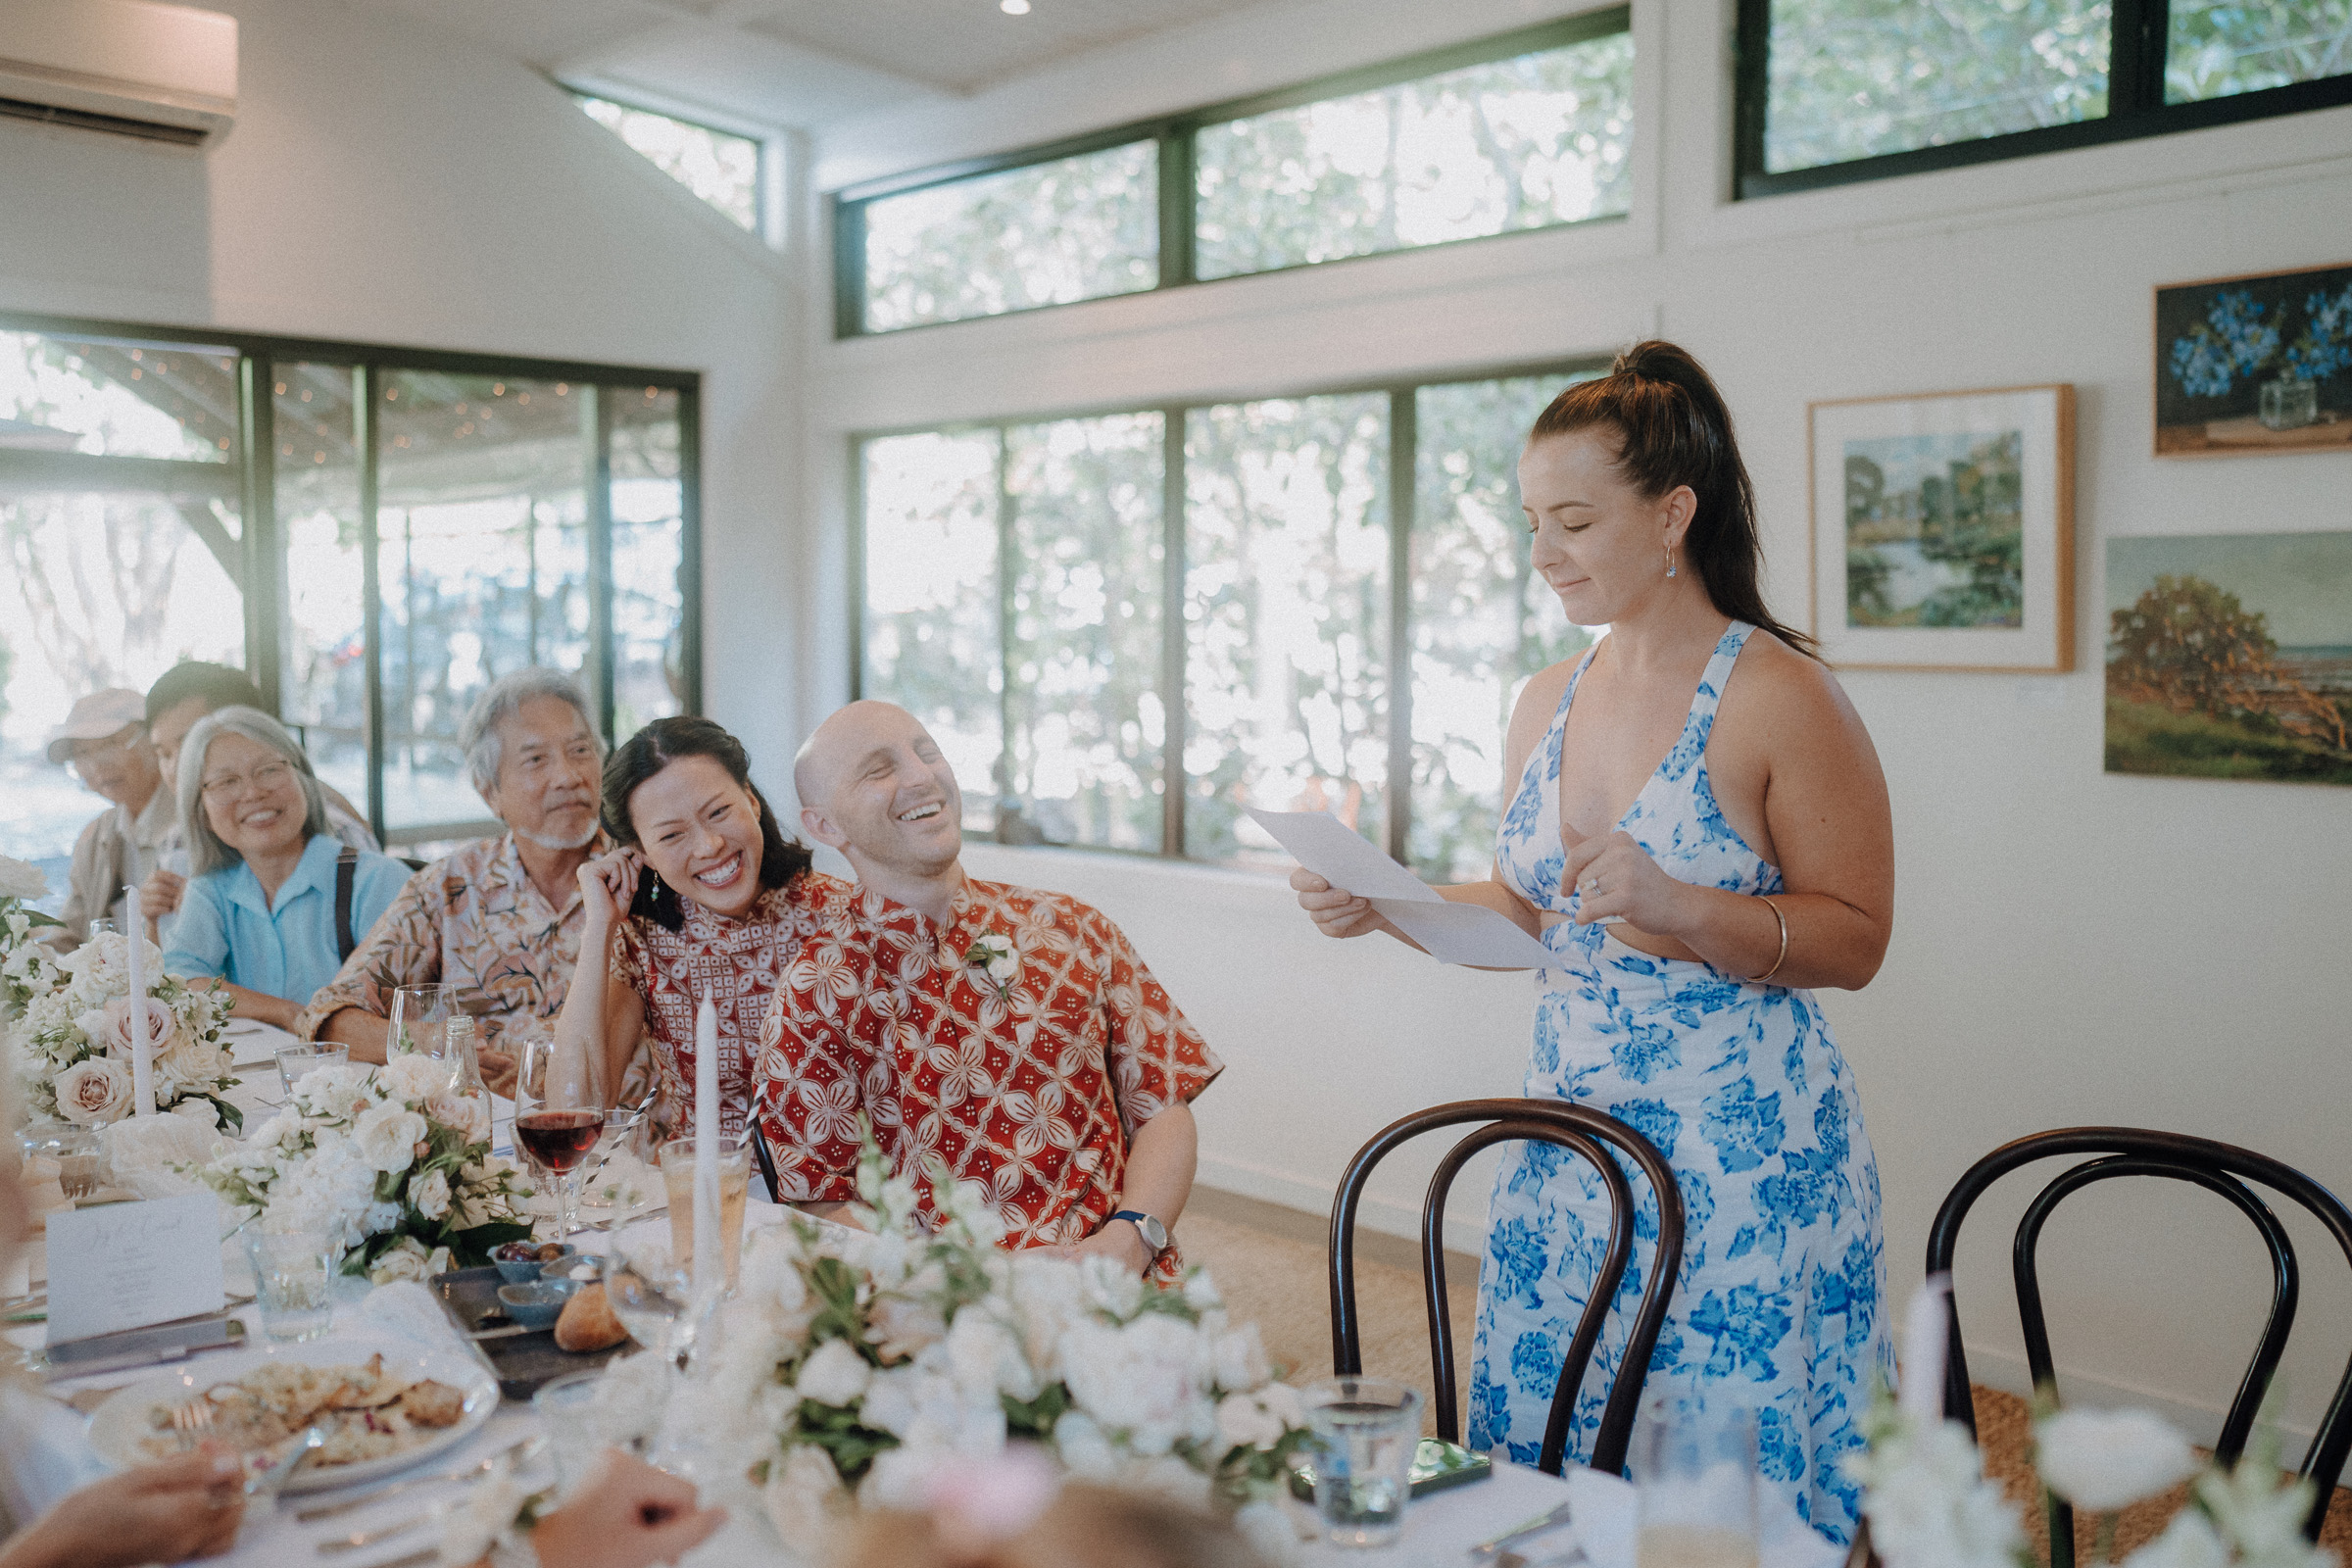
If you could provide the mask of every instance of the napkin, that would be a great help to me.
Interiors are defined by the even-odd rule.
[[[427,1288],[416,1281],[400,1281],[372,1289],[367,1296],[338,1314],[337,1330],[358,1333],[380,1331],[433,1349],[466,1353],[475,1348],[460,1335],[448,1314]]]

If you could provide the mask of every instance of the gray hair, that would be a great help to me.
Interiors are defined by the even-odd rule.
[[[474,789],[486,799],[495,786],[504,752],[500,727],[529,701],[546,696],[568,703],[581,718],[602,759],[605,751],[598,721],[576,680],[558,670],[542,667],[524,667],[495,680],[474,702],[460,726],[459,739]]]
[[[190,851],[191,874],[199,876],[242,863],[242,856],[215,832],[201,804],[205,760],[212,742],[221,734],[236,734],[273,751],[292,764],[307,806],[306,836],[323,835],[331,830],[324,793],[302,747],[277,719],[251,707],[233,706],[220,709],[196,722],[183,742],[176,783],[176,804],[181,834]]]

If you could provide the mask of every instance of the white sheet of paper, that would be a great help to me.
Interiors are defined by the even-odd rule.
[[[1450,903],[1327,812],[1275,812],[1250,808],[1248,813],[1302,864],[1336,886],[1369,899],[1376,909],[1442,962],[1502,968],[1545,967],[1557,961],[1547,949],[1500,913],[1481,906]]]
[[[218,1199],[209,1193],[54,1212],[47,1224],[48,1343],[55,1344],[219,1311],[225,1304]]]

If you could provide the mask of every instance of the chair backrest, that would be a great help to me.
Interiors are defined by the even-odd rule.
[[[2092,1156],[2059,1174],[2028,1206],[2013,1241],[2013,1268],[2031,1377],[2035,1387],[2054,1386],[2054,1372],[2035,1256],[2042,1227],[2060,1200],[2103,1179],[2143,1176],[2186,1182],[2222,1197],[2244,1214],[2266,1241],[2275,1274],[2272,1309],[2218,1439],[2216,1459],[2230,1465],[2240,1456],[2292,1327],[2299,1297],[2299,1269],[2290,1240],[2267,1203],[2244,1184],[2251,1182],[2289,1198],[2321,1221],[2352,1265],[2352,1210],[2328,1190],[2287,1165],[2242,1148],[2190,1136],[2128,1128],[2092,1127],[2051,1131],[2018,1140],[1993,1151],[1963,1175],[1937,1211],[1927,1250],[1928,1272],[1950,1271],[1962,1221],[1979,1197],[2005,1174],[2043,1158],[2078,1155]],[[2300,1468],[2318,1487],[2303,1534],[2316,1542],[2331,1494],[2352,1447],[2352,1359]],[[1950,1299],[1944,1409],[1975,1433],[1973,1400],[1960,1338],[1956,1295]],[[2051,1513],[2052,1568],[2065,1568],[2073,1559],[2072,1509],[2054,1503]]]
[[[1685,1226],[1679,1191],[1667,1160],[1638,1130],[1597,1110],[1556,1100],[1495,1099],[1449,1102],[1401,1118],[1377,1134],[1351,1159],[1343,1177],[1332,1213],[1329,1256],[1335,1374],[1362,1372],[1354,1291],[1354,1227],[1364,1186],[1378,1163],[1399,1146],[1431,1130],[1472,1122],[1488,1123],[1457,1143],[1436,1168],[1425,1199],[1422,1220],[1422,1250],[1434,1375],[1434,1412],[1439,1437],[1458,1443],[1459,1427],[1444,1249],[1445,1210],[1450,1186],[1463,1165],[1480,1151],[1505,1141],[1537,1141],[1565,1148],[1594,1166],[1608,1192],[1611,1209],[1610,1232],[1601,1266],[1563,1362],[1539,1457],[1539,1468],[1555,1476],[1562,1472],[1568,1425],[1588,1366],[1629,1263],[1636,1206],[1626,1176],[1604,1146],[1613,1146],[1639,1166],[1658,1199],[1658,1235],[1655,1262],[1628,1335],[1625,1355],[1603,1413],[1590,1462],[1608,1474],[1622,1470],[1640,1395],[1680,1267]]]

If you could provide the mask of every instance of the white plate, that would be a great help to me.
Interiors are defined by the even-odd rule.
[[[119,1389],[92,1415],[88,1437],[98,1453],[112,1464],[126,1468],[153,1461],[137,1445],[155,1433],[148,1416],[156,1405],[182,1402],[277,1359],[315,1365],[363,1364],[380,1351],[387,1366],[465,1391],[465,1413],[457,1424],[432,1434],[415,1447],[381,1458],[323,1469],[300,1466],[283,1486],[288,1494],[371,1481],[398,1472],[464,1442],[489,1419],[500,1399],[495,1378],[476,1361],[456,1351],[431,1348],[392,1336],[350,1336],[231,1352],[206,1353],[175,1370]]]

